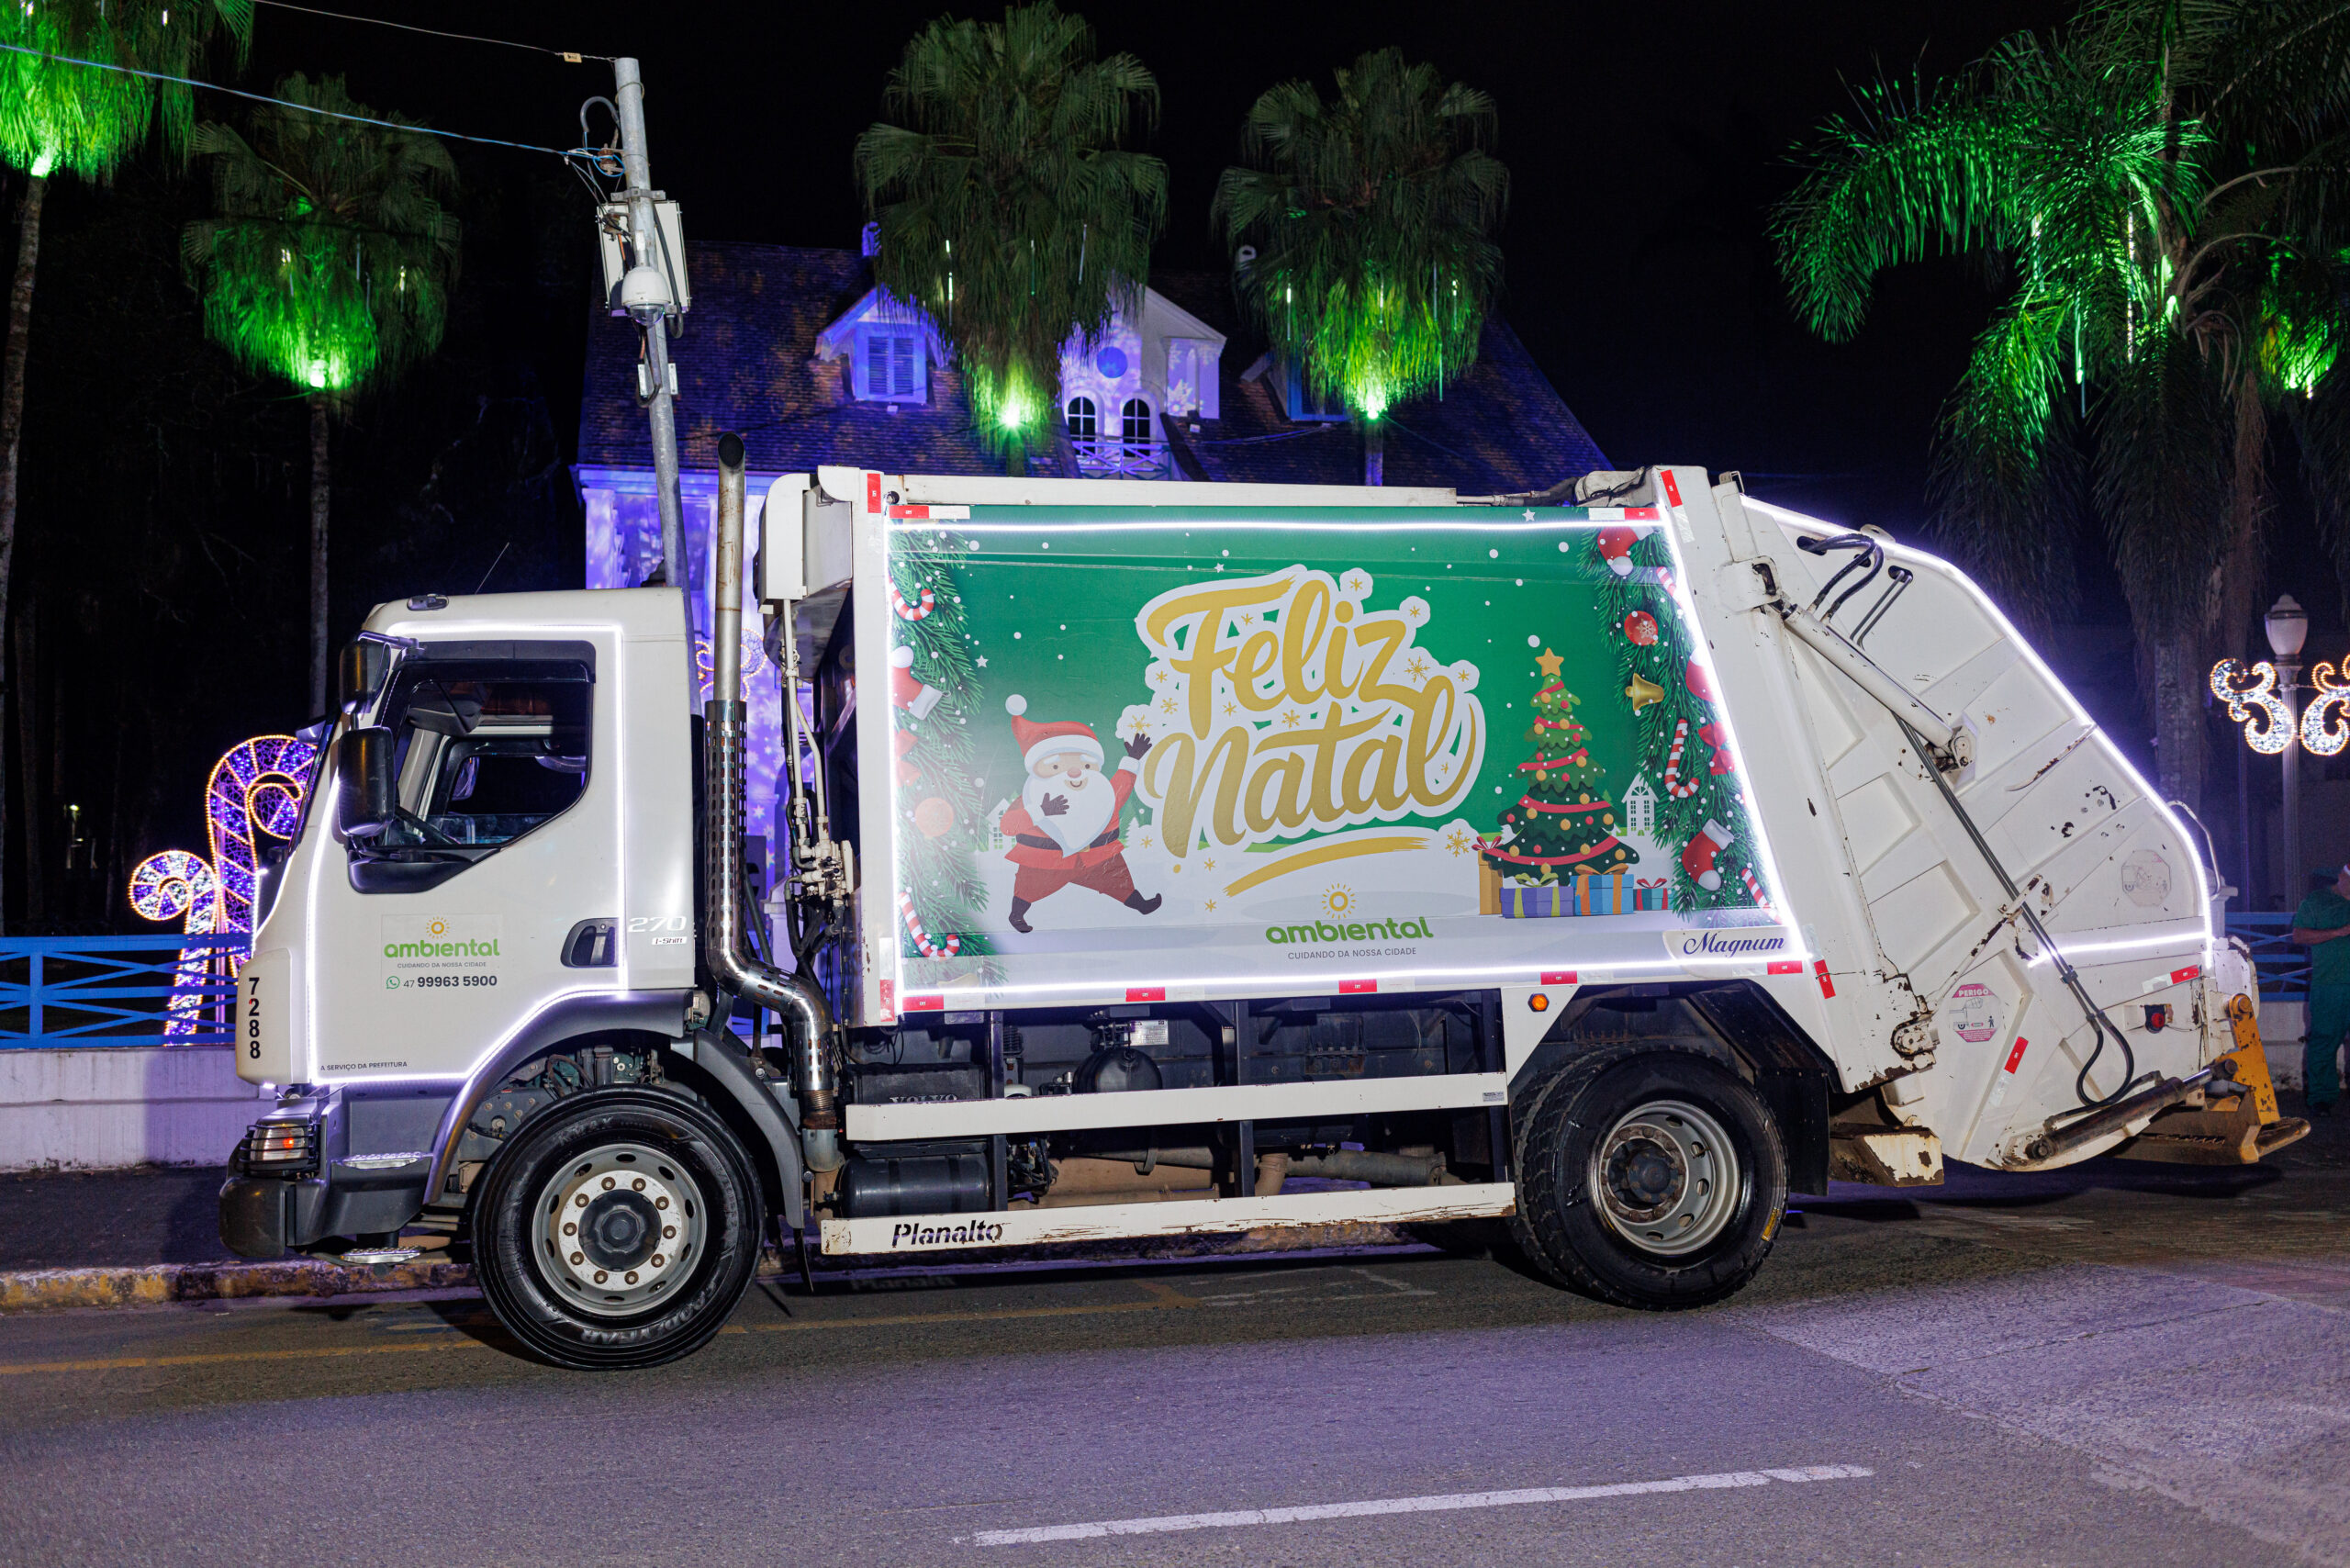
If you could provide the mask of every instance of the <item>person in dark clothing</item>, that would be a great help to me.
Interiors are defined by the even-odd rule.
[[[2304,1083],[2311,1114],[2328,1114],[2343,1091],[2338,1058],[2345,1030],[2350,1030],[2350,864],[2338,868],[2333,886],[2312,890],[2295,912],[2290,941],[2312,949],[2304,1057]]]

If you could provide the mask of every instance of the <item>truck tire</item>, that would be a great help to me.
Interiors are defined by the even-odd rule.
[[[1572,1288],[1615,1305],[1649,1310],[1687,1309],[1721,1300],[1741,1288],[1760,1267],[1775,1238],[1788,1191],[1783,1137],[1760,1095],[1729,1069],[1691,1051],[1649,1048],[1571,1062],[1539,1095],[1519,1143],[1518,1210],[1538,1258]]]
[[[500,1323],[530,1350],[559,1365],[586,1370],[650,1367],[689,1354],[718,1332],[752,1282],[763,1229],[761,1190],[749,1159],[731,1129],[701,1107],[673,1094],[632,1086],[591,1091],[558,1103],[524,1124],[486,1171],[473,1226],[475,1263],[485,1296]]]
[[[1527,1201],[1525,1173],[1528,1158],[1528,1135],[1539,1117],[1542,1106],[1551,1092],[1583,1063],[1577,1061],[1552,1068],[1531,1084],[1510,1109],[1513,1138],[1512,1163],[1519,1195],[1507,1222],[1508,1237],[1521,1260],[1554,1284],[1573,1288],[1574,1282],[1561,1264],[1548,1257],[1531,1222]]]

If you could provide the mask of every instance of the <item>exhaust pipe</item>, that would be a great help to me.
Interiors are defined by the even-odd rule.
[[[843,1164],[834,1022],[822,992],[801,974],[784,974],[755,958],[749,950],[741,875],[744,819],[744,705],[741,700],[741,644],[742,561],[745,524],[745,452],[740,435],[728,431],[719,442],[721,481],[713,557],[712,695],[705,709],[706,779],[710,801],[706,839],[705,961],[720,985],[792,1021],[794,1081],[806,1164],[815,1171],[835,1170]]]

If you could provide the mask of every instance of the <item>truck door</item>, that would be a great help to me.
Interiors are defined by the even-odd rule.
[[[605,765],[616,716],[596,679],[600,646],[594,640],[428,644],[401,661],[375,720],[393,733],[398,817],[379,837],[349,844],[347,875],[316,882],[314,1045],[318,1073],[328,1080],[456,1076],[555,999],[621,984],[618,768]]]

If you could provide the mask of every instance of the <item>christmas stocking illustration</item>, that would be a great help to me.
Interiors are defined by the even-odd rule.
[[[1717,855],[1733,842],[1731,832],[1710,818],[1697,835],[1693,837],[1682,853],[1683,867],[1700,888],[1708,892],[1718,890],[1723,880],[1716,864]]]

